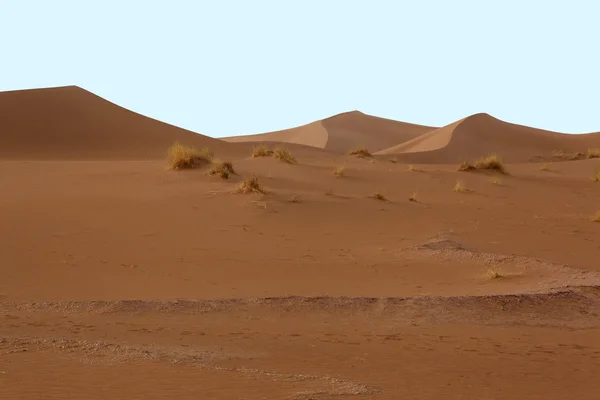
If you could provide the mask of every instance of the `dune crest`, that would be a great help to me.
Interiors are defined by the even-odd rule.
[[[4,92],[0,92],[0,159],[47,159],[56,160],[67,159],[72,160],[101,159],[156,159],[163,158],[167,147],[175,141],[181,141],[187,144],[202,147],[207,146],[216,151],[231,151],[237,146],[164,123],[136,113],[119,106],[76,86],[61,87]]]
[[[391,120],[368,115],[358,111],[350,111],[294,128],[266,133],[223,138],[223,140],[230,142],[277,142],[299,144],[320,148],[336,153],[345,153],[356,147],[365,147],[373,152],[381,150],[398,143],[412,139],[435,128]]]

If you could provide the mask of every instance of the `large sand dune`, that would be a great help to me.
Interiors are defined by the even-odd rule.
[[[164,158],[167,147],[177,140],[200,147],[208,146],[217,151],[233,151],[236,146],[164,123],[127,110],[76,86],[4,92],[0,92],[0,158],[7,159],[153,159]]]
[[[372,152],[384,149],[401,142],[407,141],[436,128],[385,119],[368,115],[357,111],[336,115],[332,117],[295,128],[267,133],[223,138],[230,142],[276,142],[301,144],[325,149],[335,153],[345,153],[356,147],[366,147]]]
[[[408,141],[377,152],[381,155],[402,155],[404,159],[414,162],[439,163],[455,163],[480,157],[492,153],[496,153],[502,156],[505,161],[512,162],[525,162],[533,160],[537,157],[551,156],[555,151],[562,151],[566,153],[584,152],[590,147],[600,147],[600,133],[580,134],[565,134],[537,129],[501,121],[487,114],[476,114],[441,128],[426,133]]]

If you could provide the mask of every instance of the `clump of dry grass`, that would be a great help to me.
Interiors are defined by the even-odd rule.
[[[465,172],[474,170],[476,169],[474,165],[471,164],[466,161],[464,161],[460,166],[458,170],[461,171]]]
[[[267,157],[273,155],[273,151],[266,145],[264,144],[261,144],[253,146],[252,155],[253,158],[263,157]]]
[[[463,182],[459,181],[457,181],[453,190],[453,191],[458,192],[465,192],[469,190],[465,187],[465,186]]]
[[[409,201],[414,202],[418,202],[418,196],[417,192],[413,192],[413,194],[409,197]]]
[[[494,268],[489,268],[487,272],[487,275],[489,279],[493,279],[492,280],[501,278],[503,276]]]
[[[474,165],[476,169],[494,170],[501,173],[505,173],[505,167],[503,162],[501,158],[495,154],[491,154],[486,157],[483,157],[477,161]]]
[[[412,172],[422,172],[422,170],[416,167],[412,164],[411,163],[408,167],[408,170]]]
[[[288,202],[293,203],[297,203],[301,202],[301,198],[298,194],[292,193],[288,198]]]
[[[224,179],[228,179],[231,174],[235,174],[235,171],[231,162],[227,161],[223,162],[219,161],[214,161],[211,166],[210,170],[208,172],[209,175],[214,176],[218,176]]]
[[[600,158],[600,148],[589,148],[587,152],[586,158],[590,159],[595,158]]]
[[[600,171],[597,171],[592,177],[592,181],[595,182],[599,182],[600,180]]]
[[[259,180],[255,177],[244,180],[241,184],[236,192],[244,194],[255,193],[264,194],[265,192],[263,188],[258,181]]]
[[[382,193],[378,192],[376,192],[372,197],[375,199],[386,202],[388,200]]]
[[[209,149],[205,148],[201,149],[184,145],[176,141],[167,151],[167,161],[171,169],[176,170],[192,168],[196,165],[202,163],[207,164],[212,162],[213,156]]]
[[[288,163],[296,163],[296,159],[294,158],[289,150],[284,148],[279,147],[274,150],[273,154],[275,158],[281,161]]]
[[[496,185],[500,185],[501,183],[501,182],[500,178],[496,176],[492,180],[492,184]]]
[[[333,174],[338,178],[339,178],[343,177],[345,173],[345,169],[343,166],[339,166],[334,169]]]
[[[363,158],[369,158],[373,157],[369,150],[366,148],[359,148],[352,150],[347,154]]]
[[[549,163],[544,163],[540,166],[540,170],[543,171],[550,171],[551,169],[551,164]]]
[[[599,210],[598,209],[593,217],[592,215],[591,221],[594,222],[600,222],[600,209]]]

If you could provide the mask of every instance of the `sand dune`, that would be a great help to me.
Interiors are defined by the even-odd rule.
[[[384,149],[401,142],[407,141],[436,128],[406,123],[372,116],[356,111],[336,115],[332,117],[295,128],[267,133],[223,138],[229,142],[265,142],[263,141],[301,144],[325,149],[335,153],[345,153],[356,147],[366,147],[372,152]]]
[[[226,152],[235,151],[236,146],[164,123],[127,110],[76,86],[5,92],[0,92],[0,159],[156,159],[164,157],[166,148],[176,140],[200,147],[207,146],[216,151]]]
[[[600,147],[600,132],[595,133],[574,135],[547,131],[501,121],[487,114],[481,113],[466,118],[441,128],[426,133],[416,138],[380,151],[376,154],[385,155],[403,155],[402,159],[413,162],[436,163],[455,163],[480,157],[492,153],[496,153],[502,156],[505,161],[512,162],[524,162],[531,161],[538,157],[550,157],[554,152],[559,150],[568,153],[584,152],[590,147]]]

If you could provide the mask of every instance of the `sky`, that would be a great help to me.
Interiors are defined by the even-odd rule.
[[[600,1],[472,0],[388,0],[195,0],[186,1],[88,0],[0,0],[0,91],[59,86],[76,85],[133,111],[197,132],[216,137],[265,132],[297,126],[351,110],[407,122],[440,127],[475,113],[486,112],[502,120],[561,132],[580,133],[600,130]]]

